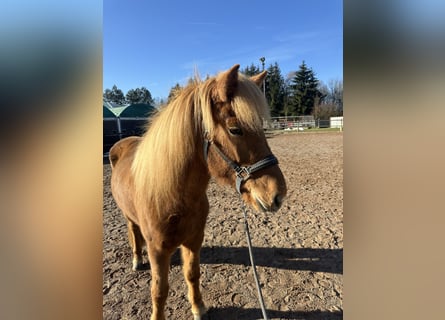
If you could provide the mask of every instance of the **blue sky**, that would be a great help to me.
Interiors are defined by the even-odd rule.
[[[195,66],[202,77],[225,70],[237,63],[241,64],[241,70],[252,63],[260,65],[259,57],[265,56],[266,68],[277,61],[284,77],[290,72],[296,71],[303,60],[313,69],[319,79],[326,82],[331,79],[343,79],[343,11],[342,0],[279,0],[275,1],[257,0],[227,0],[221,1],[189,0],[185,1],[177,0],[142,1],[106,0],[103,4],[103,88],[111,88],[115,83],[125,94],[129,89],[145,86],[155,98],[166,98],[170,90],[176,83],[183,85],[194,73]]]

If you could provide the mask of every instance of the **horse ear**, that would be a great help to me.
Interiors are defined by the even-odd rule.
[[[249,78],[259,86],[261,86],[265,77],[266,77],[267,73],[267,72],[265,69],[264,71],[254,76],[253,76]]]
[[[240,66],[238,63],[228,70],[222,73],[217,77],[216,90],[219,100],[226,102],[226,101],[230,101],[233,96],[237,86],[238,80],[238,70]]]

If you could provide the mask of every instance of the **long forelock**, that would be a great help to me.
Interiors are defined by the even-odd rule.
[[[270,117],[269,108],[263,94],[256,84],[247,77],[239,73],[237,89],[235,90],[235,94],[231,102],[231,106],[238,120],[243,127],[253,131],[258,132],[263,130],[263,120],[268,120]],[[199,83],[199,94],[196,95],[194,104],[199,105],[196,116],[200,117],[195,120],[201,121],[205,131],[212,132],[214,128],[214,122],[212,112],[211,102],[212,94],[216,86],[216,78],[211,78],[204,82]]]
[[[245,76],[240,74],[237,91],[232,102],[232,107],[237,118],[241,125],[242,126],[251,130],[258,132],[263,130],[263,120],[268,120],[270,117],[269,108],[263,94],[256,84]]]

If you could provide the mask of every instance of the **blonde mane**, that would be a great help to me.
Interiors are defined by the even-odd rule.
[[[215,127],[214,118],[212,114],[212,94],[214,94],[218,76],[203,81],[197,77],[193,82],[179,92],[172,102],[163,108],[152,118],[135,154],[131,169],[134,179],[136,201],[150,203],[152,209],[160,215],[159,209],[169,203],[173,206],[181,202],[182,180],[185,171],[193,158],[202,147],[198,142],[206,130],[212,136]],[[256,84],[244,75],[239,73],[237,87],[231,103],[234,112],[240,124],[244,128],[258,132],[262,130],[262,119],[269,116],[268,107],[263,95]]]

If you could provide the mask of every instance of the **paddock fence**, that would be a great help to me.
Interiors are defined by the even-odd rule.
[[[281,130],[292,131],[290,130],[303,131],[309,129],[314,129],[335,128],[340,130],[338,131],[343,131],[343,116],[339,117],[330,117],[330,119],[316,119],[312,116],[290,116],[286,117],[273,117],[268,120],[264,120],[263,126],[265,130]]]

